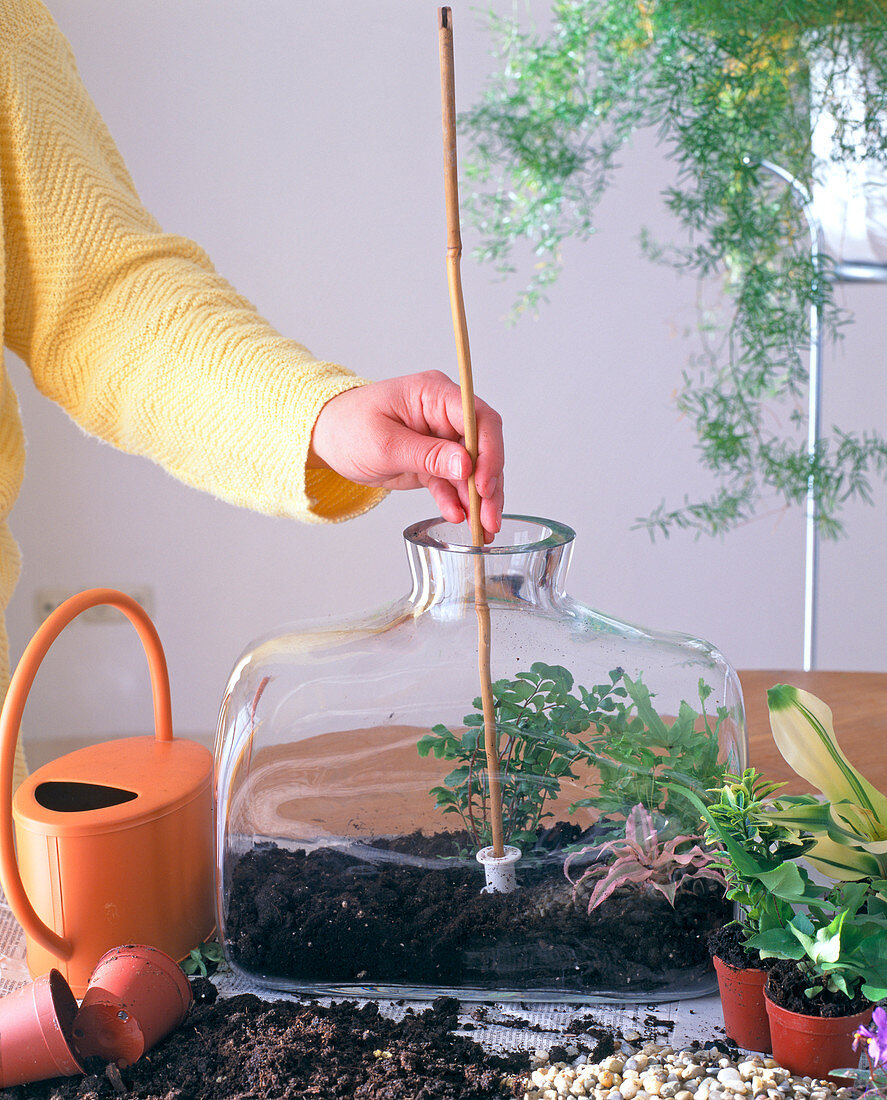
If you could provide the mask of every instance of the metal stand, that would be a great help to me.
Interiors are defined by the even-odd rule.
[[[803,671],[809,671],[816,667],[817,618],[819,555],[818,508],[812,474],[808,480],[806,511],[803,652]],[[810,308],[810,348],[808,406],[808,430],[807,453],[810,461],[814,461],[821,434],[822,347],[822,333],[818,306],[814,302]],[[806,218],[811,239],[811,258],[816,271],[823,251],[823,238],[821,226],[813,213],[810,194],[800,181],[783,168],[767,160],[761,160],[759,165],[790,186],[800,200],[802,210]]]
[[[809,480],[806,504],[806,539],[804,593],[803,671],[809,671],[817,667],[817,628],[819,555],[818,506],[812,476]],[[813,462],[821,435],[822,358],[822,332],[818,307],[814,303],[810,309],[810,346],[807,454]],[[811,197],[806,188],[786,170],[768,160],[761,160],[758,164],[788,185],[798,197],[807,222],[811,240],[811,258],[816,271],[824,248],[822,227],[813,212]],[[887,265],[870,262],[839,261],[834,266],[834,276],[836,282],[872,282],[887,283]]]

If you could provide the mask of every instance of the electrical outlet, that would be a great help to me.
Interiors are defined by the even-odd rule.
[[[37,589],[34,594],[34,616],[36,624],[39,625],[63,603],[70,597],[75,594],[74,590],[57,586],[51,586]]]
[[[121,623],[126,621],[125,617],[122,612],[108,604],[99,604],[83,612],[81,616],[84,622],[92,624]],[[154,592],[152,587],[148,585],[140,585],[138,586],[118,586],[117,590],[127,595],[142,607],[149,617],[154,617]]]
[[[34,614],[35,620],[38,626],[64,602],[79,591],[59,586],[49,586],[35,590],[34,598]],[[90,624],[121,623],[126,621],[122,613],[110,605],[102,604],[85,610],[77,619]],[[117,589],[128,595],[138,603],[151,618],[154,613],[154,589],[149,585],[135,585]]]

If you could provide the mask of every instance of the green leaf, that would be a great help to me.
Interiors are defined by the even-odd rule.
[[[804,957],[804,948],[790,932],[782,928],[775,928],[751,936],[746,942],[746,946],[758,951],[762,959],[771,958],[786,959],[798,961]]]
[[[431,751],[438,744],[438,739],[432,735],[428,734],[420,738],[417,743],[417,752],[422,757],[427,757]]]
[[[782,684],[769,689],[768,696],[772,732],[778,748],[793,770],[817,789],[831,802],[847,801],[872,817],[887,828],[887,797],[870,784],[853,766],[842,752],[835,737],[831,710],[815,696],[801,689]]]

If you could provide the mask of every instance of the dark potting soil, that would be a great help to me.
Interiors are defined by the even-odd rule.
[[[92,1058],[87,1075],[0,1090],[0,1100],[299,1100],[337,1098],[355,1100],[477,1100],[508,1095],[507,1077],[528,1073],[529,1058],[525,1051],[508,1056],[488,1054],[477,1042],[455,1033],[459,1003],[452,998],[438,998],[431,1009],[407,1015],[398,1023],[383,1016],[375,1004],[338,1003],[328,1006],[283,1001],[267,1002],[249,994],[214,1001],[215,988],[203,978],[191,983],[200,997],[181,1027],[134,1065],[120,1069]]]
[[[770,970],[777,960],[762,960],[757,952],[747,949],[741,926],[734,921],[714,930],[708,937],[708,950],[712,957],[716,956],[728,965],[740,969],[749,969]]]
[[[729,921],[732,909],[717,884],[700,879],[679,888],[674,908],[659,894],[620,889],[589,914],[586,896],[574,896],[563,872],[563,854],[556,849],[545,858],[523,858],[518,869],[519,889],[510,894],[482,894],[483,870],[466,859],[430,862],[447,844],[449,855],[454,852],[453,835],[412,836],[373,843],[380,856],[363,846],[360,854],[351,849],[288,850],[269,843],[253,848],[232,867],[225,929],[234,963],[252,975],[322,985],[365,984],[551,991],[613,991],[635,995],[678,988],[700,992],[710,987],[711,971],[706,941],[713,929]],[[429,861],[428,867],[390,859],[394,849]],[[564,830],[551,832],[560,849]]]
[[[767,994],[774,1002],[787,1010],[809,1016],[834,1017],[854,1015],[869,1007],[871,1002],[859,994],[852,1000],[840,992],[822,991],[811,998],[807,997],[804,991],[810,979],[800,971],[796,963],[784,960],[777,960],[770,969],[766,989]]]

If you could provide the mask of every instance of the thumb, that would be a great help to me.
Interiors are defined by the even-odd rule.
[[[392,474],[412,473],[450,480],[464,481],[470,476],[472,465],[468,452],[458,443],[418,433],[407,428],[402,428],[392,434],[388,442],[387,452]]]

